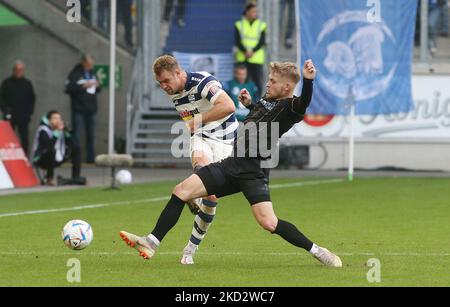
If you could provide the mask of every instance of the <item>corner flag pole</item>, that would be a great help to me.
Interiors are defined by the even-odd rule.
[[[114,124],[115,116],[115,78],[116,56],[116,24],[117,0],[111,0],[110,33],[110,59],[109,82],[109,96],[110,100],[109,111],[109,127],[108,150],[108,154],[114,154],[114,132],[115,122]]]
[[[352,84],[349,88],[348,98],[348,102],[350,103],[349,127],[349,160],[348,175],[348,179],[350,182],[353,181],[354,175],[354,131],[355,109],[355,102]]]

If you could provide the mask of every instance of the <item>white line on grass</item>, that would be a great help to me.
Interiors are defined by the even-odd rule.
[[[44,214],[51,213],[59,212],[76,211],[88,209],[94,209],[107,207],[112,206],[119,206],[137,204],[141,203],[165,201],[169,199],[169,197],[156,197],[158,198],[145,199],[130,201],[124,201],[99,204],[86,205],[73,207],[53,209],[39,210],[16,212],[10,213],[0,214],[0,218],[9,217],[28,215]],[[271,185],[269,189],[276,189],[317,185],[335,183],[339,183],[345,181],[342,179],[332,179],[328,180],[323,180],[309,181],[281,184]]]
[[[72,207],[55,209],[40,210],[30,211],[25,211],[12,213],[0,214],[0,218],[7,217],[27,215],[43,214],[50,213],[59,212],[72,211],[76,211],[88,209],[92,209],[108,207],[113,206],[120,206],[136,204],[141,203],[164,201],[169,199],[169,197],[159,197],[157,198],[146,199],[131,201],[124,201],[101,204],[88,205]]]
[[[280,184],[270,185],[270,189],[276,189],[294,187],[309,186],[313,185],[317,185],[335,183],[340,183],[344,181],[343,179],[331,179],[329,180],[320,180],[314,181],[298,182],[294,183]]]
[[[32,252],[0,252],[0,256],[72,256],[76,255],[89,256],[110,256],[131,255],[135,255],[137,252],[85,252],[87,251],[79,252]],[[284,253],[276,252],[204,252],[199,252],[199,254],[208,256],[259,256],[263,255],[272,256],[309,256],[309,254],[305,252],[286,252]],[[450,257],[450,253],[357,253],[337,252],[336,254],[340,256],[377,256],[406,257]],[[181,255],[180,251],[176,252],[172,251],[173,252],[159,252],[158,255]]]

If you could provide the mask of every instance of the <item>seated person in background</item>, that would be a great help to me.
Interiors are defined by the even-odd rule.
[[[46,171],[46,179],[41,178],[41,183],[49,185],[55,185],[54,174],[55,169],[71,158],[72,162],[72,179],[68,180],[58,177],[58,185],[74,184],[75,185],[86,185],[86,179],[80,176],[81,167],[80,150],[72,141],[70,133],[64,126],[64,123],[59,112],[55,111],[50,111],[42,118],[41,123],[36,132],[33,149],[33,165]]]
[[[253,81],[249,81],[247,67],[243,64],[236,64],[234,71],[234,79],[227,82],[224,86],[224,88],[227,93],[233,100],[236,107],[235,116],[239,122],[243,122],[246,117],[249,114],[250,110],[240,103],[238,98],[242,89],[247,89],[251,96],[253,101],[257,101],[257,97],[258,89],[256,85]]]

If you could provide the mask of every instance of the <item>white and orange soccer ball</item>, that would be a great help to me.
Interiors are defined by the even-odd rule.
[[[66,246],[71,249],[76,250],[80,250],[84,249],[92,243],[93,237],[93,232],[92,228],[89,223],[81,220],[72,220],[67,223],[64,227],[62,231],[62,238]]]

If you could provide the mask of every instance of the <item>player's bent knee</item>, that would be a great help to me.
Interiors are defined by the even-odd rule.
[[[273,219],[263,219],[259,221],[259,223],[263,229],[264,229],[272,233],[276,230],[277,224]]]
[[[179,183],[173,190],[173,194],[175,195],[182,200],[187,201],[191,199],[193,197],[190,197],[191,192],[186,187],[183,183]]]

